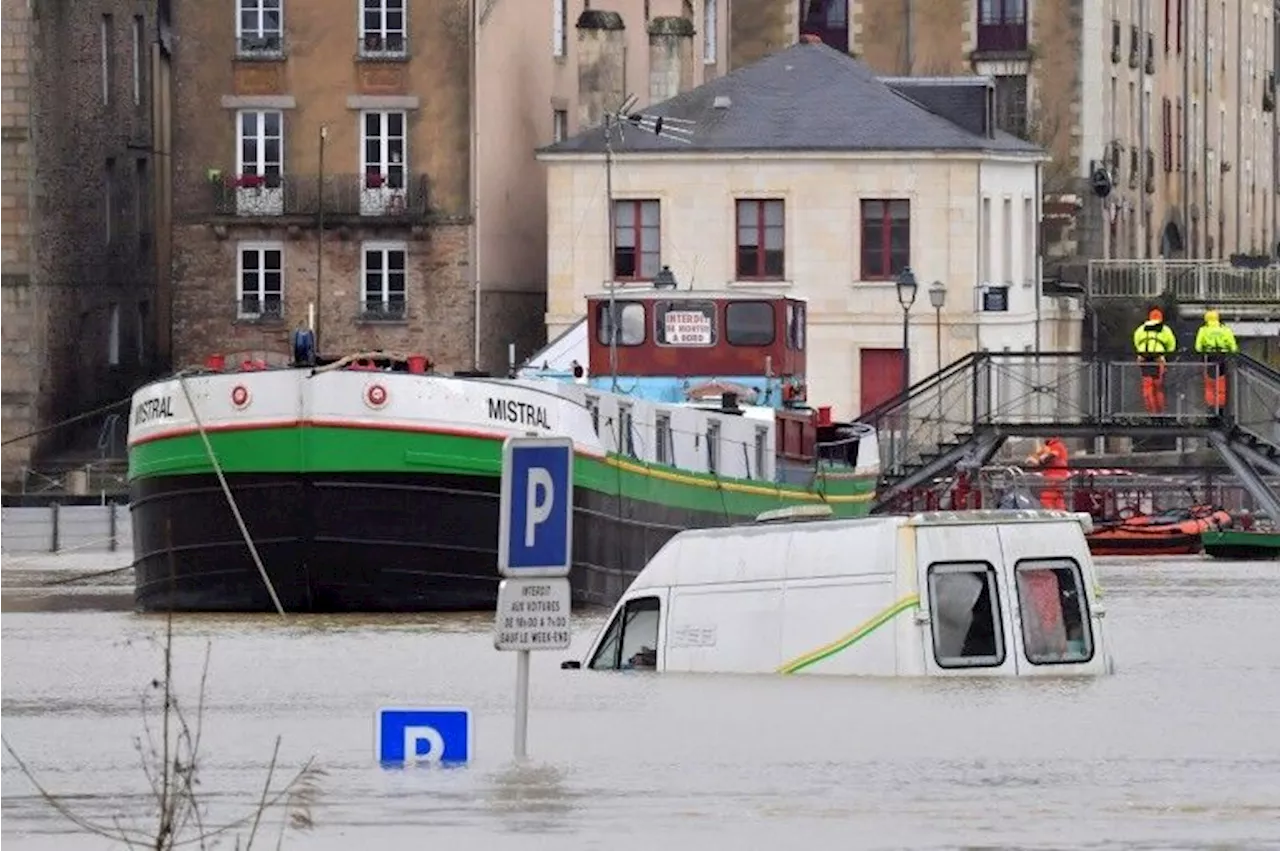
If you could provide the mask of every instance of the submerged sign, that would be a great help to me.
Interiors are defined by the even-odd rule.
[[[133,424],[138,425],[159,419],[169,419],[174,417],[173,410],[173,401],[171,396],[166,396],[145,400],[138,404],[134,411]]]
[[[696,311],[668,311],[664,317],[665,343],[672,345],[709,345],[712,341],[712,332],[711,319],[704,312]]]
[[[547,408],[528,403],[490,397],[487,401],[489,418],[496,421],[522,426],[530,426],[550,430]]]

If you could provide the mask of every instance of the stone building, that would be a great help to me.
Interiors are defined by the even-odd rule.
[[[977,73],[995,78],[1002,127],[1043,144],[1054,156],[1046,174],[1046,260],[1073,256],[1226,258],[1235,253],[1276,253],[1280,168],[1275,116],[1277,55],[1280,50],[1280,2],[1260,0],[964,0],[890,3],[877,0],[736,0],[730,24],[731,66],[736,67],[795,41],[801,32],[816,33],[832,47],[850,52],[883,74],[914,75]],[[1089,175],[1102,164],[1109,169],[1116,189],[1104,203],[1089,190]]]
[[[540,151],[548,170],[548,339],[585,348],[585,295],[613,286],[621,303],[633,290],[651,290],[661,268],[669,267],[682,291],[784,293],[808,299],[809,397],[847,417],[869,409],[902,390],[905,365],[915,381],[973,351],[1071,351],[1079,348],[1080,314],[1069,299],[1041,297],[1037,239],[1044,151],[994,127],[994,90],[979,78],[923,79],[879,78],[863,64],[820,44],[798,44],[653,107],[656,115],[693,122],[688,144],[636,132],[614,143],[612,176],[614,216],[608,216],[603,131],[589,130]],[[910,356],[903,347],[904,314],[894,280],[910,266],[920,286],[909,316]],[[938,281],[946,302],[935,310],[928,291]],[[777,120],[779,104],[786,104],[786,121]]]
[[[156,174],[162,165],[152,132],[158,100],[154,93],[164,64],[156,1],[104,0],[93,4],[3,0],[3,239],[2,314],[3,435],[8,440],[124,397],[164,359],[157,347],[156,270],[165,262],[157,238]],[[98,416],[72,429],[55,429],[39,440],[18,441],[4,447],[3,462],[6,484],[21,478],[32,454],[95,439],[104,419]]]

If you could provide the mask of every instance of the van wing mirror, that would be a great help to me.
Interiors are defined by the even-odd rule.
[[[560,668],[563,670],[576,670],[581,669],[581,661],[574,659],[570,659],[562,662]]]

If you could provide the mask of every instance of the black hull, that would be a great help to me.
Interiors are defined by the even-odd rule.
[[[1204,552],[1211,557],[1226,560],[1242,560],[1259,561],[1274,560],[1280,557],[1280,551],[1276,547],[1264,545],[1234,544],[1206,544],[1204,546]]]
[[[494,608],[499,578],[496,568],[499,499],[497,478],[433,474],[285,475],[228,475],[237,506],[283,608],[290,613],[468,611]],[[149,477],[133,483],[132,500],[136,608],[141,611],[273,612],[274,604],[215,475]],[[576,604],[612,606],[656,551],[681,529],[725,525],[727,516],[611,497],[580,487],[575,490],[573,597]]]

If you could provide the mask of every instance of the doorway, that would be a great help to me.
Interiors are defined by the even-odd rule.
[[[860,352],[860,413],[865,414],[881,404],[899,395],[902,391],[904,355],[902,349],[885,349],[863,348]]]

